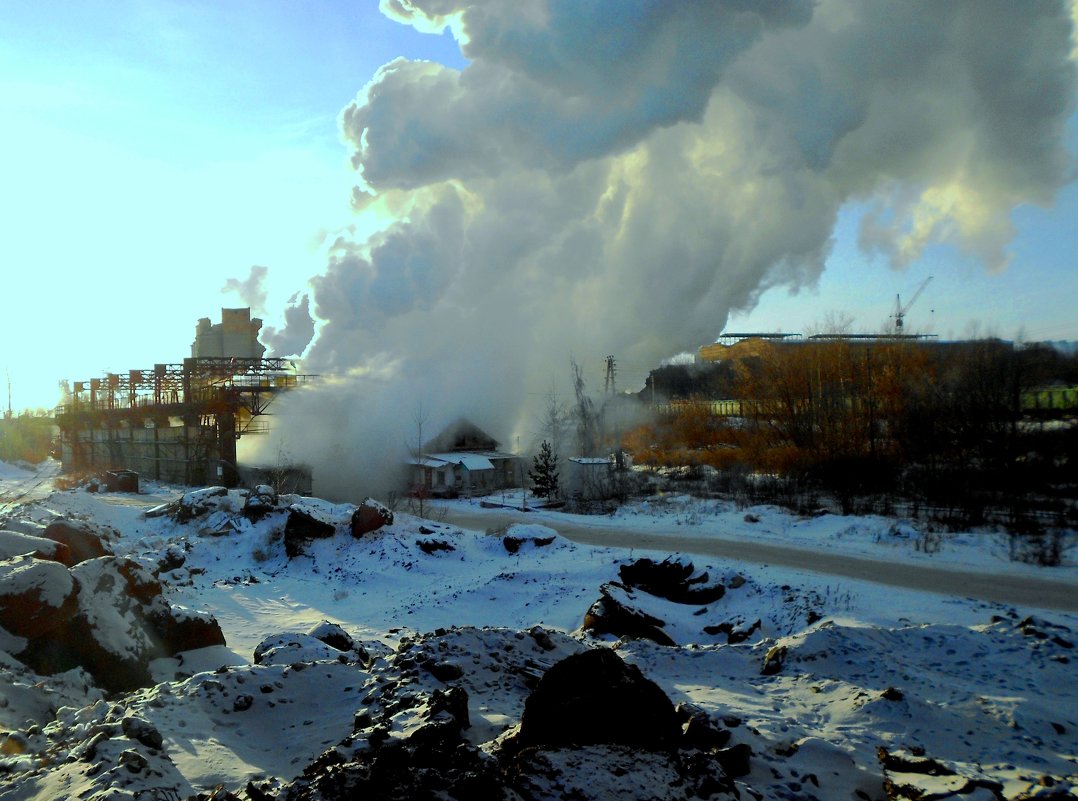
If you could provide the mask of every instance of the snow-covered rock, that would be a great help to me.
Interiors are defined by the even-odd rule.
[[[59,520],[49,524],[45,529],[42,536],[65,546],[69,553],[69,564],[74,565],[87,560],[110,555],[114,553],[107,543],[116,534],[105,529],[83,521],[73,520]]]
[[[38,559],[31,556],[18,556],[0,563],[0,627],[19,637],[34,639],[47,637],[73,618],[78,608],[77,585],[67,568],[59,563]]]
[[[0,560],[4,560],[21,555],[30,555],[40,559],[46,559],[71,564],[70,549],[61,543],[43,537],[10,530],[0,530]]]
[[[358,538],[392,524],[394,520],[393,512],[388,508],[372,498],[367,498],[357,506],[351,517],[351,532],[353,536]]]
[[[161,595],[162,587],[155,577],[138,563],[123,557],[108,556],[84,561],[69,569],[59,563],[22,556],[0,563],[0,626],[22,641],[10,646],[15,657],[38,673],[53,674],[78,667],[86,670],[104,690],[116,692],[150,684],[149,661],[189,649],[225,643],[219,626],[213,616],[170,605]]]

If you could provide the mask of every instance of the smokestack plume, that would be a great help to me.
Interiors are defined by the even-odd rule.
[[[382,0],[383,12],[422,31],[453,30],[469,63],[463,70],[399,59],[384,66],[341,113],[340,126],[360,182],[353,199],[358,213],[378,213],[394,220],[367,241],[343,232],[326,246],[327,268],[310,279],[311,302],[275,336],[305,345],[305,370],[337,376],[331,388],[286,401],[300,432],[317,421],[352,457],[316,471],[317,482],[330,471],[357,488],[379,471],[378,458],[401,453],[411,409],[423,405],[434,427],[463,413],[501,439],[530,430],[529,399],[542,398],[553,377],[567,376],[570,353],[600,381],[602,355],[648,365],[715,339],[732,309],[747,309],[771,285],[812,285],[823,270],[838,212],[848,203],[867,206],[860,242],[899,268],[939,242],[974,256],[992,271],[1007,267],[1012,209],[1023,203],[1048,204],[1073,173],[1063,134],[1076,98],[1070,12],[1064,2],[1002,3],[869,0],[668,2],[632,0],[612,4],[546,0],[521,6],[516,0]],[[292,450],[310,436],[281,431]],[[293,324],[307,327],[290,340]]]

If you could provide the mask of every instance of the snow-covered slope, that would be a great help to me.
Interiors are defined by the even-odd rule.
[[[557,535],[557,516],[507,530],[473,531],[399,514],[392,525],[356,538],[346,525],[355,507],[303,501],[336,527],[331,537],[305,540],[298,556],[285,555],[288,497],[259,519],[244,517],[241,493],[214,496],[200,513],[180,524],[172,514],[145,517],[146,510],[179,497],[181,490],[151,486],[140,495],[57,492],[8,516],[11,525],[80,515],[121,532],[113,549],[155,571],[173,608],[207,610],[217,618],[228,644],[155,661],[157,685],[106,699],[79,667],[50,677],[35,675],[17,661],[18,639],[0,632],[0,731],[0,798],[184,798],[219,786],[248,798],[327,798],[332,776],[357,778],[386,755],[385,742],[412,747],[434,727],[460,750],[460,760],[507,797],[601,797],[602,791],[665,799],[670,780],[705,788],[693,747],[724,768],[741,797],[845,799],[907,797],[926,790],[957,798],[1013,798],[1078,786],[1078,686],[1073,668],[1076,616],[885,588],[871,583],[694,556],[680,559],[700,586],[722,584],[726,592],[706,603],[677,603],[627,583],[620,568],[647,557],[659,562],[670,554],[577,545]],[[722,746],[681,745],[675,753],[641,751],[628,760],[618,744],[582,747],[574,753],[551,747],[523,762],[503,756],[504,744],[518,729],[526,700],[548,668],[570,654],[609,647],[689,713],[702,715]],[[806,522],[765,508],[740,529],[807,542],[813,525],[830,547],[881,548],[894,559],[928,560],[913,528],[874,518]],[[675,646],[582,630],[585,616],[601,597],[616,599],[622,610],[652,619]],[[705,526],[733,509],[653,503],[622,513],[671,530]],[[942,553],[965,552],[998,562],[998,540],[971,534],[946,542]],[[445,701],[453,687],[465,691],[468,726],[446,735]],[[732,760],[749,754],[743,776]],[[1036,581],[1027,565],[1014,568]]]

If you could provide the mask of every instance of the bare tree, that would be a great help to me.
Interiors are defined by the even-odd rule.
[[[576,404],[574,408],[574,413],[577,429],[577,445],[580,456],[594,456],[598,453],[601,442],[601,432],[602,426],[601,413],[597,411],[591,398],[587,395],[586,387],[581,368],[575,359],[571,358],[571,367],[573,374],[573,381]]]
[[[409,511],[422,518],[427,516],[427,502],[430,492],[428,468],[424,465],[423,442],[423,429],[429,418],[420,402],[413,411],[411,417],[413,426],[410,437],[406,441],[406,445],[410,463],[409,488]]]
[[[566,430],[572,421],[572,413],[564,402],[560,400],[555,387],[552,382],[551,390],[546,397],[546,403],[541,415],[536,420],[537,429],[533,434],[539,442],[549,442],[554,453],[560,453]]]

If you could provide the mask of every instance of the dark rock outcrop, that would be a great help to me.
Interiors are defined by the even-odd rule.
[[[545,547],[555,542],[556,536],[543,537],[529,536],[517,536],[508,534],[502,537],[503,546],[509,554],[513,554],[518,553],[523,545],[530,544],[535,547]]]
[[[66,567],[58,563],[29,556],[20,556],[0,563],[0,626],[12,634],[32,640],[48,636],[73,618],[78,609],[77,586]]]
[[[532,746],[567,747],[595,744],[615,744],[655,750],[675,748],[681,735],[681,726],[672,703],[660,688],[644,676],[636,666],[626,663],[611,649],[597,648],[565,658],[552,666],[526,701],[519,731],[514,740],[513,748],[519,749]]]
[[[662,628],[665,622],[632,605],[633,597],[626,588],[616,583],[603,584],[600,590],[600,598],[586,612],[583,623],[583,629],[596,634],[609,634],[619,637],[650,640],[661,645],[672,646],[677,644]]]
[[[98,686],[109,692],[125,691],[152,684],[148,664],[153,659],[204,646],[225,643],[221,630],[213,616],[170,606],[161,595],[161,585],[147,569],[124,557],[106,556],[80,562],[70,570],[61,564],[23,557],[0,564],[0,626],[28,641],[16,658],[38,673],[51,674],[79,667],[89,672]]]
[[[336,526],[331,522],[326,520],[314,510],[298,506],[289,508],[284,534],[285,549],[288,557],[293,558],[304,552],[305,546],[314,539],[331,538],[336,532]]]
[[[378,530],[385,526],[392,525],[394,520],[393,512],[382,504],[368,497],[356,508],[352,515],[350,529],[353,536],[358,538]]]
[[[671,558],[658,562],[644,558],[620,567],[619,574],[622,582],[626,585],[677,603],[705,605],[721,599],[726,592],[722,583],[712,581],[707,572],[697,573],[693,563]]]
[[[41,535],[67,547],[69,554],[69,564],[74,565],[90,559],[112,555],[112,551],[105,543],[105,534],[103,530],[84,522],[73,520],[61,520],[49,524]]]

